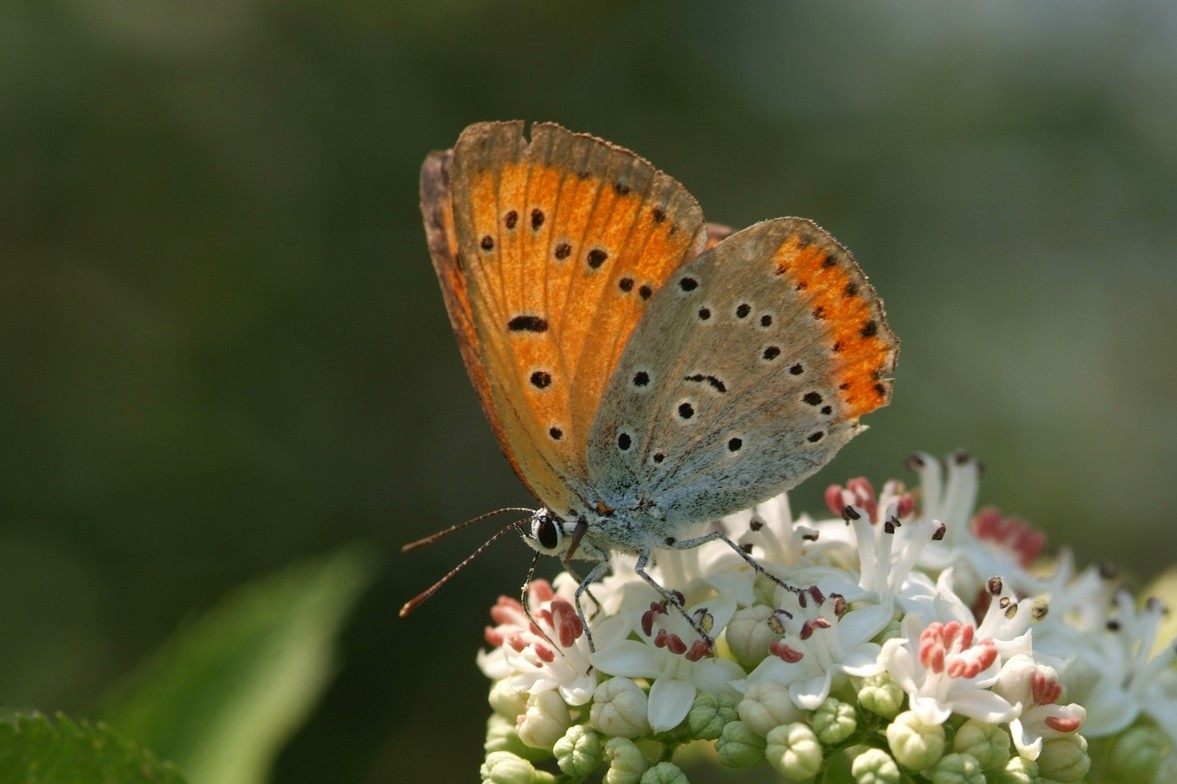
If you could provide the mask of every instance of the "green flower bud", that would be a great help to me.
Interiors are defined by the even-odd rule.
[[[986,784],[986,776],[977,760],[969,754],[952,753],[942,757],[931,769],[931,777],[932,784]]]
[[[498,714],[514,722],[516,718],[525,712],[529,695],[526,691],[518,691],[509,686],[505,679],[495,682],[492,686],[488,697],[488,701],[492,709]]]
[[[886,729],[886,735],[891,753],[900,765],[911,770],[920,771],[930,768],[944,755],[946,741],[943,726],[923,724],[911,710],[898,715]]]
[[[823,762],[823,749],[812,729],[806,723],[796,722],[791,724],[777,726],[767,733],[765,755],[770,765],[787,779],[800,781],[813,777],[820,769]]]
[[[725,629],[725,637],[729,649],[739,663],[747,668],[755,667],[767,656],[769,643],[778,636],[768,626],[767,621],[773,611],[770,606],[759,604],[752,607],[741,609],[734,614]]]
[[[890,674],[884,671],[876,675],[865,678],[858,693],[858,699],[863,708],[886,719],[893,719],[902,711],[905,694],[901,687],[894,681]]]
[[[527,747],[520,739],[514,721],[507,719],[493,712],[487,721],[487,736],[484,745],[484,750],[488,755],[493,752],[507,752],[531,761],[535,761],[547,758],[549,754],[544,750]]]
[[[562,737],[571,723],[571,718],[567,706],[556,691],[543,691],[529,697],[527,707],[517,726],[519,736],[523,743],[531,747],[550,750],[556,741]]]
[[[891,639],[902,636],[903,632],[900,620],[896,619],[889,622],[875,639],[880,645]]]
[[[988,773],[989,784],[1037,784],[1040,780],[1038,773],[1038,767],[1035,762],[1019,756],[1014,756],[1008,761],[1003,769]]]
[[[775,581],[763,574],[758,574],[754,579],[753,587],[754,599],[754,605],[762,605],[772,608],[777,606],[776,593],[778,585]]]
[[[604,784],[638,784],[648,767],[647,761],[639,748],[630,740],[626,738],[616,737],[607,741],[604,748],[605,754],[609,761],[609,767],[604,778]]]
[[[1087,751],[1087,741],[1083,736],[1075,734],[1046,741],[1037,760],[1040,776],[1044,778],[1067,784],[1084,780],[1090,768],[1091,763]]]
[[[640,779],[640,784],[689,784],[687,777],[677,766],[669,762],[659,762],[644,773]]]
[[[714,740],[719,737],[724,725],[738,718],[736,707],[739,701],[739,696],[728,693],[718,694],[699,691],[686,718],[693,739]]]
[[[970,755],[977,760],[983,770],[992,770],[1003,768],[1011,757],[1011,739],[1008,733],[999,726],[969,719],[956,731],[952,746],[954,752]]]
[[[850,737],[857,730],[857,715],[854,706],[831,697],[824,701],[814,713],[811,722],[818,739],[824,744],[831,745],[836,745]]]
[[[603,749],[599,736],[585,725],[572,725],[560,740],[553,745],[553,752],[558,766],[564,773],[577,778],[586,777],[603,762]]]
[[[741,721],[736,720],[725,725],[715,745],[719,760],[723,765],[733,768],[749,768],[758,766],[765,761],[765,742],[763,738],[750,730]]]
[[[851,773],[854,778],[855,784],[898,784],[901,780],[901,772],[895,761],[885,751],[875,748],[869,748],[854,758],[851,768]]]
[[[626,677],[615,677],[598,685],[594,693],[592,706],[590,710],[590,721],[595,728],[607,737],[638,738],[650,732],[647,716],[647,696],[638,685]]]
[[[791,701],[787,687],[775,681],[760,681],[749,685],[737,708],[740,720],[753,732],[764,737],[775,727],[792,723],[800,719],[804,713]]]
[[[484,784],[550,784],[556,780],[552,774],[536,770],[530,762],[507,752],[493,752],[488,754],[480,769],[480,774]]]
[[[1119,778],[1125,781],[1155,781],[1164,757],[1167,744],[1165,736],[1153,727],[1137,726],[1128,729],[1117,739],[1110,755],[1110,769]]]

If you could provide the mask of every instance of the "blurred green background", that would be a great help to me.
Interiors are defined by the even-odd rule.
[[[481,757],[487,684],[473,664],[489,606],[500,593],[516,594],[529,557],[522,543],[502,542],[407,621],[395,611],[481,541],[478,531],[404,557],[400,543],[489,509],[529,501],[499,453],[461,366],[426,251],[417,208],[417,167],[428,150],[450,146],[467,123],[489,119],[549,119],[629,146],[686,184],[711,219],[739,226],[777,215],[811,216],[852,249],[880,291],[903,345],[892,406],[867,418],[872,429],[795,495],[794,507],[822,513],[821,489],[853,475],[902,476],[907,453],[968,448],[988,464],[982,499],[1024,516],[1076,550],[1080,563],[1110,559],[1145,579],[1172,562],[1177,453],[1177,263],[1177,5],[1163,2],[810,3],[299,2],[212,0],[197,4],[107,0],[5,4],[0,11],[0,702],[85,717],[102,692],[178,626],[239,583],[358,538],[384,552],[383,571],[342,641],[342,669],[318,712],[281,756],[274,782],[387,781],[417,770],[434,780],[472,780]]]

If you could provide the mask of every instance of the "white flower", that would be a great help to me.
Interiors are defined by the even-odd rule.
[[[498,625],[486,629],[486,640],[496,647],[489,652],[480,652],[477,661],[484,674],[494,680],[505,680],[511,689],[533,695],[556,688],[567,705],[583,705],[591,699],[598,677],[590,662],[588,645],[582,622],[571,602],[554,593],[547,581],[535,580],[528,587],[530,620],[521,602],[502,596],[490,613]],[[629,634],[629,626],[624,616],[611,616],[594,627],[594,637],[598,645],[607,645]]]
[[[1121,592],[1114,597],[1115,613],[1108,616],[1102,627],[1084,636],[1074,665],[1065,675],[1064,681],[1070,698],[1075,699],[1088,710],[1083,733],[1090,737],[1100,737],[1116,733],[1132,724],[1141,712],[1150,715],[1177,743],[1177,677],[1172,668],[1177,656],[1172,643],[1153,653],[1153,647],[1164,610],[1159,604],[1149,601],[1139,611],[1129,593]]]
[[[780,591],[778,597],[789,600],[790,610],[778,609],[768,622],[778,624],[785,635],[770,646],[770,652],[748,677],[747,682],[773,681],[788,686],[791,700],[800,708],[813,711],[826,700],[831,690],[842,684],[848,675],[864,677],[877,673],[881,669],[877,662],[880,646],[871,640],[892,620],[892,603],[864,603],[850,610],[844,598],[837,595],[825,596],[814,587],[799,596]]]
[[[731,682],[744,676],[742,668],[733,661],[707,655],[709,647],[701,640],[683,615],[665,602],[655,603],[642,617],[641,640],[621,640],[599,648],[592,661],[599,671],[612,675],[651,680],[648,703],[648,722],[654,732],[668,731],[678,725],[686,716],[699,690],[717,693],[734,692]],[[697,619],[705,628],[722,629],[734,614],[735,604],[731,597],[714,596],[702,605],[689,608],[686,612]]]
[[[1005,722],[1017,714],[1013,704],[989,690],[1000,674],[999,653],[992,639],[977,639],[972,625],[955,622],[925,624],[920,615],[910,614],[902,622],[903,635],[884,642],[879,660],[893,678],[908,694],[911,711],[927,724],[941,724],[954,713],[990,723]]]
[[[1010,721],[1011,737],[1020,755],[1028,759],[1037,760],[1044,741],[1077,733],[1086,716],[1086,709],[1075,703],[1064,706],[1056,704],[1062,690],[1057,673],[1050,666],[1039,664],[1026,654],[1017,654],[1007,661],[993,690],[1016,705],[1021,714]]]

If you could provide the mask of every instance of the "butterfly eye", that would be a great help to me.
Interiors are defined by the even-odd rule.
[[[563,533],[558,520],[552,514],[537,514],[532,518],[531,538],[544,551],[557,551],[560,545]]]

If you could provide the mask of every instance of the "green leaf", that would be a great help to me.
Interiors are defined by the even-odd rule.
[[[121,733],[175,762],[192,784],[257,784],[265,781],[274,756],[310,712],[334,671],[334,642],[347,613],[369,581],[373,570],[371,560],[358,550],[348,549],[322,561],[296,566],[248,586],[179,632],[110,699],[104,718]]]
[[[0,781],[27,784],[183,784],[184,780],[173,764],[161,762],[149,752],[122,738],[106,725],[77,724],[59,713],[56,723],[42,714],[16,715],[0,722]]]

